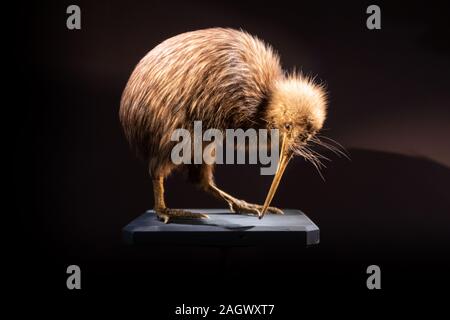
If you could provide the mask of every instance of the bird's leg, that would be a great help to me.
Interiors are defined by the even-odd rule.
[[[262,205],[252,204],[247,202],[243,200],[239,200],[225,192],[219,188],[211,181],[206,189],[210,193],[217,197],[217,198],[225,200],[228,204],[232,212],[241,213],[249,213],[257,215],[262,211],[263,207]],[[283,214],[283,211],[275,207],[268,207],[268,211],[272,213],[279,214]]]
[[[201,186],[202,189],[219,199],[224,200],[227,202],[231,210],[231,211],[239,213],[247,213],[258,214],[262,211],[263,207],[262,205],[252,204],[242,200],[237,199],[219,188],[215,185],[213,177],[213,165],[201,164],[203,165],[191,165],[190,168],[189,175],[191,182],[195,183]],[[269,207],[268,211],[272,213],[283,214],[282,210],[274,207]]]
[[[153,180],[154,199],[155,203],[154,205],[154,209],[159,219],[165,223],[169,223],[170,219],[177,218],[208,218],[208,216],[204,214],[196,213],[181,209],[171,209],[166,207],[164,199],[164,182],[162,177],[157,177],[159,178]]]

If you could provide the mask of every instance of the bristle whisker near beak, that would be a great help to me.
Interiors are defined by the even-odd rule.
[[[310,149],[305,145],[296,148],[296,152],[295,153],[301,156],[311,163],[314,166],[322,180],[325,181],[325,179],[322,173],[321,169],[327,167],[320,161],[319,156],[328,160],[330,160],[329,159]]]
[[[334,140],[330,138],[323,136],[316,136],[310,139],[310,141],[315,144],[321,146],[326,149],[332,152],[338,156],[341,157],[341,156],[347,158],[345,159],[351,160],[345,148],[341,144]],[[325,142],[319,138],[328,140],[330,143]]]
[[[325,179],[323,175],[319,164],[315,161],[311,161],[314,166],[316,169],[319,175],[324,182],[325,180]]]
[[[323,155],[316,151],[309,148],[307,147],[309,146],[305,146],[304,148],[318,159],[321,159],[326,161],[330,161],[332,160],[327,157]],[[325,167],[326,169],[326,166],[322,164],[324,168]]]
[[[338,146],[343,150],[345,150],[345,147],[337,141],[329,137],[321,135],[317,135],[318,139],[319,138],[325,139],[331,142],[336,144]]]

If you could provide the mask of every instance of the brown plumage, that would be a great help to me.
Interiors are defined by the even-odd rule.
[[[194,121],[202,120],[203,129],[214,128],[222,130],[229,128],[278,128],[283,135],[285,150],[281,150],[280,162],[287,162],[294,153],[317,159],[306,146],[307,141],[313,140],[316,132],[321,129],[326,115],[326,103],[325,94],[321,86],[300,75],[286,75],[280,65],[279,57],[270,46],[245,32],[231,29],[213,28],[180,34],[163,42],[150,51],[137,65],[128,82],[122,96],[120,110],[120,119],[127,139],[134,151],[147,162],[154,186],[156,214],[166,222],[172,217],[205,217],[194,213],[166,208],[163,196],[163,180],[175,167],[170,158],[171,150],[176,143],[170,140],[173,130],[181,128],[192,130]],[[268,207],[268,200],[265,207],[250,204],[232,197],[214,186],[211,165],[191,165],[189,170],[194,179],[207,191],[227,201],[233,211],[256,213],[261,216],[267,207],[271,212],[282,213],[279,209]]]

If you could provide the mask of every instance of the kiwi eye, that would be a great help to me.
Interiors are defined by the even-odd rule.
[[[285,123],[285,129],[289,131],[292,129],[292,124],[291,123],[287,123],[286,125]]]

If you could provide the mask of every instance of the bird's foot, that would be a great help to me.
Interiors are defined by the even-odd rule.
[[[169,223],[171,219],[182,218],[182,219],[186,218],[191,219],[202,219],[209,218],[209,216],[205,214],[198,213],[194,213],[186,210],[180,209],[176,209],[162,208],[160,209],[156,208],[155,211],[159,220],[163,221],[165,224]]]
[[[252,214],[259,215],[263,208],[263,206],[262,205],[252,204],[242,200],[234,199],[233,201],[229,201],[230,210],[233,212],[238,213],[248,213]],[[284,214],[282,210],[278,208],[274,207],[268,207],[266,211],[271,213],[278,214]]]

